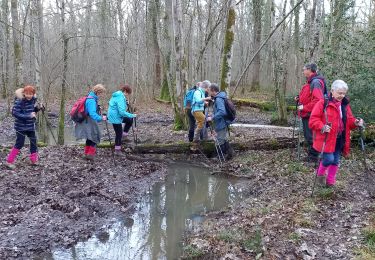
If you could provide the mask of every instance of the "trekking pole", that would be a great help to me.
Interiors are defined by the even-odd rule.
[[[138,144],[137,129],[137,121],[135,116],[133,119],[134,120],[133,124],[134,122],[134,128],[133,126],[132,124],[132,129],[135,143],[136,145]]]
[[[298,136],[297,151],[297,159],[300,160],[301,154],[301,134],[302,122],[301,118],[298,118]]]
[[[311,198],[313,197],[314,191],[315,190],[316,182],[318,174],[319,165],[323,157],[323,155],[327,139],[328,135],[328,133],[326,133],[322,148],[322,150],[317,160],[316,173],[314,179],[313,187],[312,189]]]
[[[42,110],[42,114],[44,118],[46,121],[47,128],[48,128],[51,133],[52,136],[56,145],[58,144],[53,132],[51,125],[46,115],[45,116],[45,112],[43,108]]]
[[[220,164],[222,166],[224,160],[225,163],[225,158],[221,148],[217,139],[213,134],[213,129],[211,123],[209,123],[210,131],[212,136],[213,136],[215,148],[217,153]]]
[[[114,152],[112,148],[112,144],[109,130],[108,125],[108,123],[106,119],[105,123],[108,137],[110,145],[110,147],[111,151],[114,164],[114,166],[116,166],[116,162]],[[106,116],[106,114],[102,114],[105,116]]]
[[[367,157],[365,149],[365,145],[364,140],[365,140],[364,131],[364,126],[360,126],[359,128],[360,132],[360,140],[359,138],[362,153],[363,155],[362,159],[363,163],[365,169],[366,179],[369,180],[369,171],[367,163]]]
[[[137,145],[138,141],[137,133],[135,132],[137,132],[137,128],[136,117],[133,118],[133,123],[131,127],[132,128],[133,138],[135,145]],[[134,110],[131,108],[130,104],[128,104],[129,110],[130,112],[134,114]]]
[[[296,101],[295,110],[294,126],[293,128],[292,137],[294,140],[295,136],[295,130],[297,122],[298,106],[298,101]]]

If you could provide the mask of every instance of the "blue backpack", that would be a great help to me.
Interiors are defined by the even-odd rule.
[[[195,87],[190,88],[186,93],[184,98],[183,105],[184,108],[189,108],[190,110],[192,103],[195,91],[197,90],[197,86],[193,86]]]

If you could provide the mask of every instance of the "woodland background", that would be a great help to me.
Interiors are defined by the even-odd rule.
[[[64,124],[69,107],[66,102],[86,94],[90,86],[100,83],[105,84],[109,90],[108,95],[121,83],[130,83],[133,87],[132,104],[158,99],[170,101],[175,115],[175,129],[184,128],[184,118],[181,104],[185,91],[198,81],[206,79],[217,83],[232,96],[239,98],[247,98],[257,91],[265,91],[273,94],[279,122],[286,122],[288,101],[296,94],[305,80],[302,75],[303,63],[316,62],[329,83],[338,78],[345,80],[350,86],[350,96],[354,112],[368,121],[375,120],[375,0],[276,0],[111,0],[86,0],[82,1],[68,0],[1,0],[0,25],[0,47],[1,97],[6,100],[10,109],[14,96],[13,91],[24,84],[37,85],[39,99],[50,108],[59,109],[59,143],[64,144]],[[46,138],[46,121],[41,116],[38,121],[40,139]]]

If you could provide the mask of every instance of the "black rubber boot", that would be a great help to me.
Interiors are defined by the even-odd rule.
[[[231,146],[227,140],[224,145],[225,145],[226,149],[226,160],[231,160],[234,156],[234,151],[232,147]]]

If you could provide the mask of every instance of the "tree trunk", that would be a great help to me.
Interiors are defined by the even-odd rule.
[[[12,24],[13,38],[14,60],[14,89],[16,89],[22,87],[23,81],[22,83],[23,72],[22,61],[23,63],[22,55],[23,57],[23,52],[21,44],[20,33],[20,25],[18,13],[18,1],[16,0],[11,0],[11,12]]]
[[[188,87],[187,84],[187,79],[186,60],[184,48],[183,25],[183,17],[181,4],[180,0],[173,0],[173,23],[174,39],[175,45],[176,67],[176,90],[177,98],[179,105],[181,105],[182,99],[183,94]]]
[[[155,96],[155,88],[159,88],[161,85],[161,69],[162,69],[160,53],[160,49],[157,37],[157,25],[158,21],[157,20],[158,14],[160,11],[160,5],[159,0],[151,0],[151,2],[149,5],[150,10],[149,12],[151,17],[152,39],[152,46],[154,54],[154,73],[153,82],[152,93],[154,98]]]
[[[220,89],[229,93],[229,89],[231,80],[232,66],[233,47],[234,37],[234,30],[236,15],[234,1],[230,0],[228,2],[228,9],[226,28],[224,39],[223,49],[222,53],[221,76],[221,82]]]
[[[253,20],[254,18],[253,27],[253,39],[254,53],[259,48],[261,43],[262,23],[262,10],[263,0],[253,0]],[[261,62],[260,57],[260,53],[259,53],[255,56],[253,64],[253,73],[252,77],[251,90],[254,91],[259,89],[260,87],[260,68]]]
[[[286,23],[284,23],[282,27],[281,34],[281,52],[277,55],[275,63],[275,99],[277,107],[278,117],[278,124],[283,125],[287,125],[287,107],[285,98],[286,94],[287,80],[287,55],[290,37],[286,37]],[[285,17],[286,10],[287,0],[284,0],[283,15],[281,16]]]
[[[66,86],[68,62],[68,40],[69,42],[68,36],[66,31],[65,14],[65,0],[62,0],[61,5],[61,13],[62,31],[63,53],[63,69],[61,81],[61,91],[60,110],[59,115],[58,136],[58,144],[60,145],[64,145],[64,136],[65,114],[65,108],[66,90]]]
[[[1,17],[6,24],[3,24],[4,42],[4,46],[2,60],[2,65],[3,63],[2,70],[2,92],[1,94],[4,99],[8,97],[8,101],[10,97],[8,95],[10,87],[9,86],[9,52],[10,52],[9,48],[9,44],[10,32],[8,22],[9,24],[9,9],[8,0],[3,0],[2,3],[2,13]],[[8,109],[9,111],[9,107],[8,105]]]
[[[31,4],[31,19],[30,23],[34,29],[29,33],[35,37],[31,39],[34,43],[31,52],[33,66],[35,70],[33,71],[35,80],[35,84],[38,90],[39,101],[47,108],[48,106],[48,93],[46,81],[46,70],[44,44],[45,44],[44,37],[43,11],[42,7],[41,0],[33,0]],[[38,137],[40,141],[47,144],[48,142],[47,124],[46,119],[41,113],[38,113]]]

